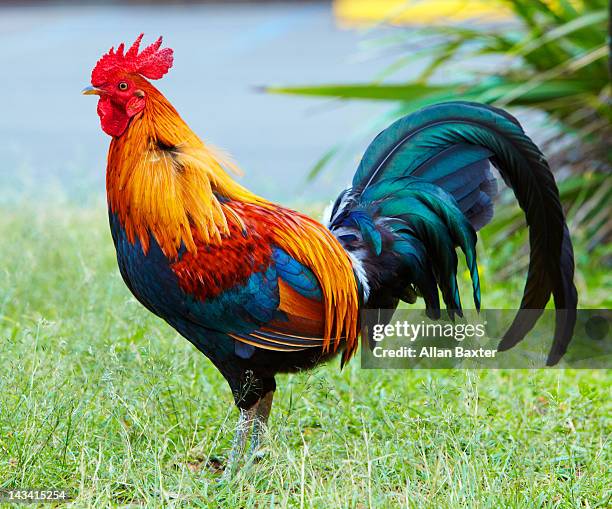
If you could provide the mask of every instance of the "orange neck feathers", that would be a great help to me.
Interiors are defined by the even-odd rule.
[[[141,87],[145,92],[147,101],[145,109],[133,119],[123,135],[113,138],[109,151],[106,178],[108,203],[111,211],[117,215],[131,243],[139,240],[146,253],[149,247],[149,232],[153,235],[166,256],[175,259],[182,242],[189,252],[196,250],[191,228],[197,229],[206,243],[220,243],[222,235],[229,233],[227,220],[239,221],[217,197],[223,197],[266,206],[267,202],[245,189],[230,178],[226,169],[237,171],[234,166],[201,141],[182,119],[166,98],[151,84],[143,80]]]

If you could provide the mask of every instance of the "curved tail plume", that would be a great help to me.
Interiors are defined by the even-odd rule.
[[[544,310],[552,294],[557,310],[555,335],[547,364],[556,364],[565,352],[571,339],[576,318],[577,294],[573,281],[574,265],[572,246],[556,184],[544,155],[525,133],[516,119],[503,110],[475,103],[457,101],[430,106],[397,121],[377,136],[366,151],[354,177],[351,188],[344,191],[335,203],[329,226],[352,255],[355,263],[363,267],[366,277],[361,284],[368,289],[367,307],[396,306],[399,299],[411,301],[418,295],[423,296],[430,314],[439,314],[438,286],[450,313],[462,313],[456,285],[456,245],[464,251],[473,281],[475,304],[480,306],[480,291],[474,246],[476,241],[475,231],[491,221],[496,184],[488,163],[496,167],[504,181],[512,190],[525,215],[529,230],[530,256],[528,273],[520,310]],[[534,326],[541,313],[519,313],[500,343],[499,350],[505,350],[517,344]]]

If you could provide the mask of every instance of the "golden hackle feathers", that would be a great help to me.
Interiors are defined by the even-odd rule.
[[[153,235],[166,256],[172,259],[177,257],[182,242],[190,252],[196,249],[191,229],[197,230],[206,243],[219,244],[223,235],[229,234],[226,213],[215,193],[237,200],[256,200],[255,196],[231,179],[224,169],[238,170],[234,164],[222,158],[219,152],[205,145],[189,128],[174,109],[155,88],[148,84],[141,84],[146,91],[147,105],[142,114],[133,119],[125,133],[111,142],[107,176],[107,193],[111,210],[116,213],[124,226],[129,240],[133,242],[138,238],[146,252],[149,244],[149,232]]]

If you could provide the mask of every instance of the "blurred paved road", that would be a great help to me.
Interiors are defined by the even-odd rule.
[[[305,187],[302,178],[326,149],[386,108],[380,104],[333,105],[319,100],[261,94],[253,86],[273,83],[294,84],[367,80],[389,62],[358,59],[361,33],[336,29],[329,4],[139,7],[0,7],[0,96],[2,103],[0,118],[0,201],[12,200],[23,189],[40,189],[40,196],[55,195],[58,188],[70,200],[80,201],[103,195],[104,169],[108,138],[100,131],[93,98],[79,95],[99,55],[122,40],[132,41],[139,32],[145,31],[147,42],[162,33],[168,45],[175,49],[175,67],[158,85],[200,136],[231,153],[246,173],[243,183],[272,199],[295,202],[300,199],[332,199],[355,169],[348,164],[345,171]]]

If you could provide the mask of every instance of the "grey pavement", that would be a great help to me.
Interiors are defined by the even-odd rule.
[[[0,7],[0,201],[14,201],[23,194],[79,202],[103,197],[105,160],[109,138],[100,131],[94,98],[81,96],[79,91],[88,84],[92,67],[103,52],[122,41],[131,42],[142,30],[147,43],[162,33],[166,44],[175,49],[175,67],[157,84],[201,138],[229,152],[246,173],[241,182],[264,196],[286,203],[333,199],[353,173],[356,160],[306,186],[303,177],[326,149],[341,140],[388,108],[380,103],[341,103],[325,100],[263,94],[255,89],[258,85],[367,81],[390,61],[359,58],[363,32],[337,28],[329,3],[312,4],[214,5],[153,7],[81,6]]]

